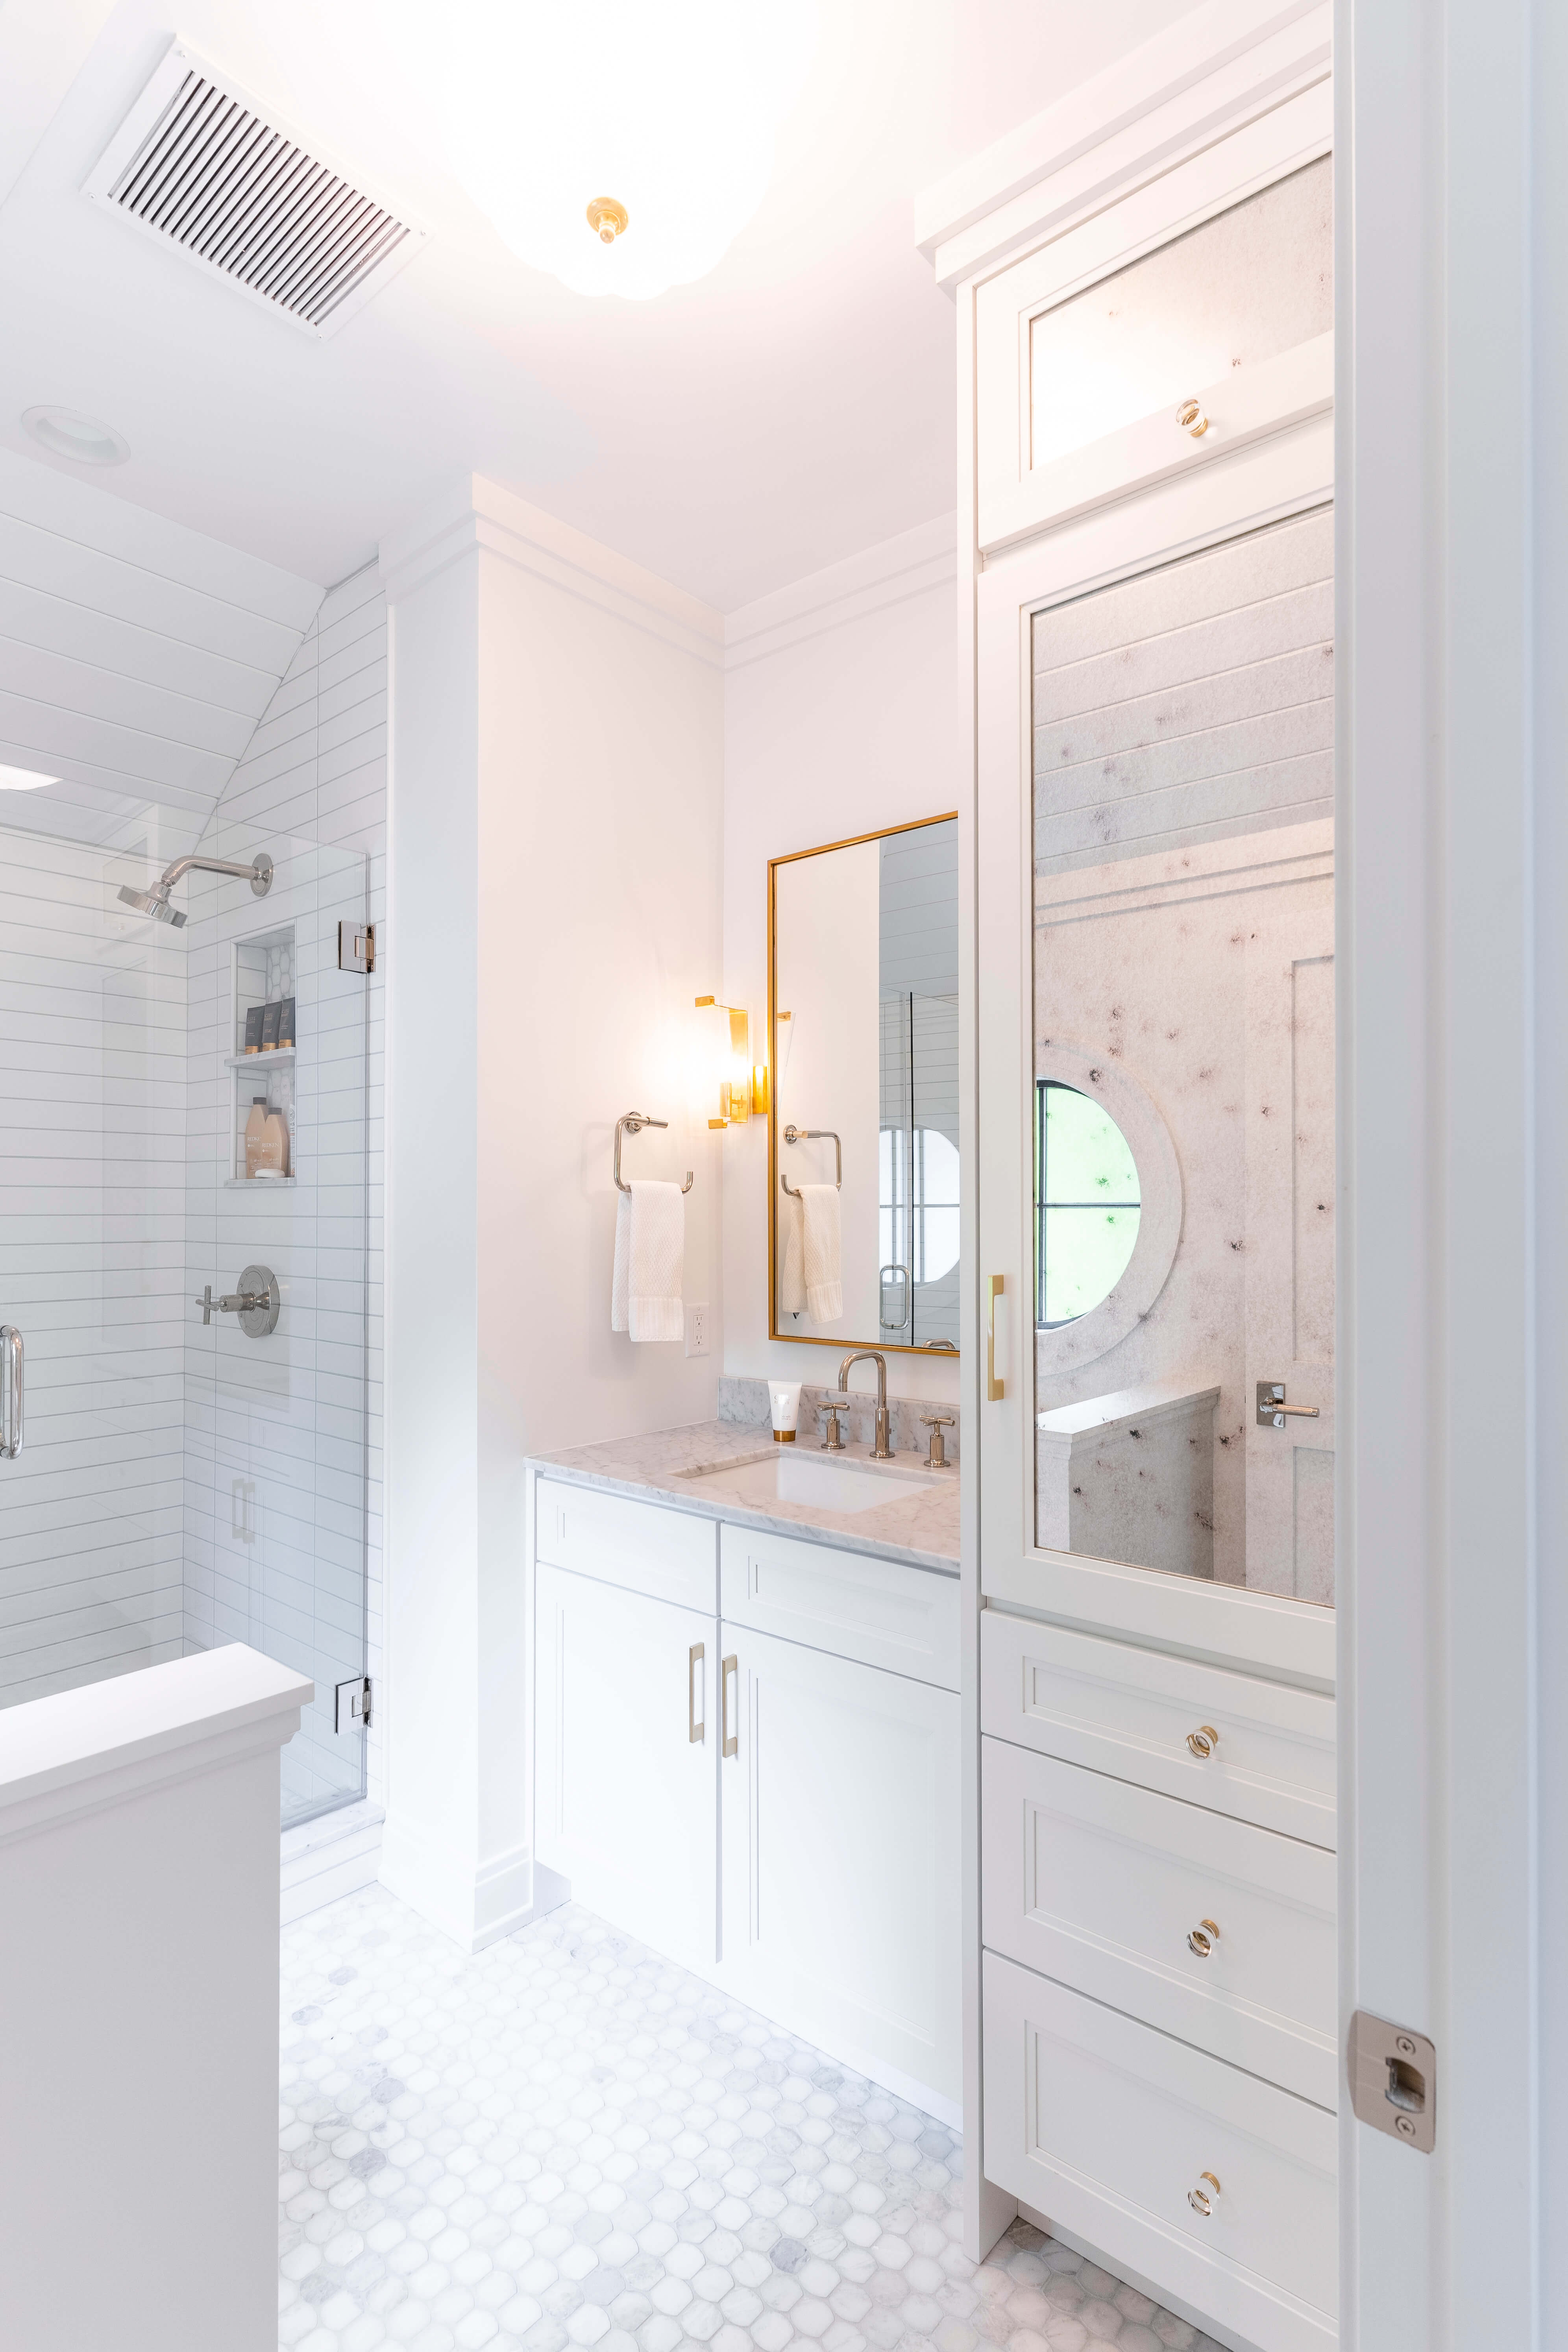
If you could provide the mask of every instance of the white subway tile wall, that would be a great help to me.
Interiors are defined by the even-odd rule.
[[[0,1464],[0,1704],[16,1703],[181,1654],[181,1506],[185,959],[169,929],[119,906],[116,887],[158,850],[156,811],[124,841],[130,854],[0,824],[0,1318],[23,1334],[26,1434],[21,1454]]]
[[[185,1326],[184,1639],[190,1646],[246,1639],[314,1677],[318,1696],[283,1759],[285,1822],[364,1793],[380,1801],[380,1735],[333,1729],[333,1685],[381,1664],[383,977],[343,974],[336,967],[339,918],[381,922],[385,897],[386,611],[374,567],[328,593],[220,801],[205,845],[237,860],[266,848],[279,869],[265,900],[227,880],[194,888],[188,937],[190,1106],[185,1204],[188,1289],[232,1290],[246,1264],[265,1263],[281,1278],[285,1306],[278,1334],[258,1348],[227,1317]],[[291,1074],[293,1184],[278,1189],[231,1182],[235,1138],[262,1076],[225,1066],[240,1050],[230,956],[240,939],[273,945],[268,968],[291,971],[299,1043]],[[269,1102],[286,1098],[276,1070],[266,1074]]]

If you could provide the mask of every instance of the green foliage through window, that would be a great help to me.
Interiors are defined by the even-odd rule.
[[[1141,1191],[1135,1161],[1121,1131],[1100,1105],[1077,1089],[1052,1080],[1037,1084],[1035,1181],[1037,1240],[1037,1321],[1050,1328],[1074,1320],[1104,1300],[1126,1270],[1136,1243],[1141,1215]]]

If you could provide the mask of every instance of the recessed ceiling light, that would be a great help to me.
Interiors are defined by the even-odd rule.
[[[122,464],[131,455],[129,445],[120,434],[98,420],[65,407],[38,404],[23,413],[22,425],[35,440],[52,453],[82,464],[103,466]]]
[[[58,777],[9,765],[0,764],[0,790],[17,791],[32,790],[59,782]]]

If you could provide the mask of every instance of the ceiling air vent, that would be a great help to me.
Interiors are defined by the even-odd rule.
[[[85,184],[85,194],[316,337],[330,334],[384,285],[424,243],[424,231],[342,173],[229,81],[176,41],[169,49]]]

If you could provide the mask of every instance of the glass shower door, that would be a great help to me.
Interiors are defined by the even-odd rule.
[[[367,918],[364,856],[218,822],[195,843],[184,811],[96,812],[29,796],[0,835],[0,1318],[11,1333],[0,1358],[22,1367],[20,1399],[7,1379],[0,1482],[0,1706],[16,1703],[239,1639],[313,1678],[317,1694],[283,1759],[284,1822],[299,1821],[362,1793],[365,1730],[335,1696],[365,1675],[368,1453],[366,980],[338,969],[338,923]],[[242,863],[268,851],[274,879],[262,898],[246,881],[192,874],[173,887],[184,924],[162,923],[121,903],[121,884],[142,889],[190,849]],[[247,1155],[246,1125],[274,1118],[271,1170]],[[274,1319],[225,1306],[247,1293],[277,1299]]]

